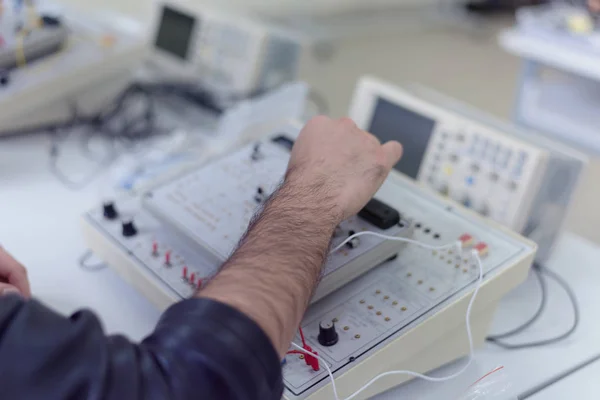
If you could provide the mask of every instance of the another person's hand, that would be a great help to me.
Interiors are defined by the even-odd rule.
[[[588,4],[590,9],[594,12],[600,12],[600,0],[588,0]]]
[[[26,268],[17,261],[8,253],[4,249],[0,247],[0,296],[13,293],[19,294],[25,297],[30,297],[31,294]]]
[[[401,158],[403,149],[400,143],[393,140],[382,145],[375,136],[358,128],[349,117],[336,120],[321,116],[311,119],[301,132],[293,148],[286,178],[295,187],[306,189],[311,196],[316,196],[326,206],[331,207],[341,219],[345,219],[357,213],[374,195],[386,178],[393,167]]]

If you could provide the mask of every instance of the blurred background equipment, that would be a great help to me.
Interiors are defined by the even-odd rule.
[[[296,78],[301,49],[298,39],[280,29],[232,12],[215,11],[197,2],[181,0],[173,0],[158,4],[157,16],[150,60],[150,67],[154,80],[179,79],[197,83],[216,96],[225,96],[246,97],[267,91]]]
[[[576,2],[578,6],[567,2],[556,2],[547,6],[521,9],[517,14],[517,25],[503,32],[500,38],[500,44],[508,51],[523,58],[514,117],[517,123],[540,130],[563,142],[581,149],[591,155],[600,155],[600,112],[600,71],[598,67],[600,60],[600,28],[597,17],[589,12],[584,2]]]
[[[96,112],[121,91],[131,77],[131,68],[137,65],[142,59],[145,47],[140,24],[134,20],[108,13],[96,13],[92,16],[74,9],[68,9],[45,2],[13,0],[3,0],[0,19],[0,135],[27,127],[70,119],[75,105],[80,114]]]
[[[536,134],[511,126],[453,100],[421,87],[404,90],[374,78],[363,77],[357,85],[349,113],[359,126],[377,136],[381,141],[398,140],[404,145],[405,155],[395,169],[424,185],[471,209],[535,240],[540,245],[537,260],[546,260],[562,227],[573,194],[586,163],[584,155]]]

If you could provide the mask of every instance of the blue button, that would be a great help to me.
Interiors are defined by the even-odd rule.
[[[474,177],[470,176],[468,177],[467,177],[465,181],[467,185],[468,186],[472,186],[475,182],[475,181]]]
[[[527,161],[528,155],[526,152],[522,151],[521,151],[519,155],[519,160],[523,163],[525,163]]]

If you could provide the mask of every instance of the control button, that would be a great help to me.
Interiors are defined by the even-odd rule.
[[[472,202],[469,196],[464,196],[462,202],[462,203],[465,207],[470,208],[472,206]]]
[[[447,196],[449,192],[449,188],[447,184],[442,184],[438,189],[439,193],[445,196]]]
[[[319,327],[318,342],[322,345],[327,347],[335,345],[339,339],[338,333],[336,332],[335,323],[333,322],[320,322]]]
[[[108,202],[103,204],[103,215],[106,219],[110,220],[114,220],[118,217],[118,213],[115,206],[113,202]]]
[[[465,182],[468,187],[469,186],[473,186],[475,182],[475,181],[474,177],[470,176],[465,179]]]
[[[463,133],[459,133],[458,135],[457,133],[456,140],[459,142],[464,142],[465,140],[465,135]]]
[[[434,156],[434,160],[438,162],[441,161],[441,155],[440,153],[436,153]]]
[[[134,223],[131,219],[130,221],[126,221],[122,223],[122,235],[125,237],[131,237],[136,235],[137,233],[137,229],[134,224]]]
[[[263,187],[259,186],[257,189],[256,194],[254,198],[255,202],[260,203],[258,204],[265,202],[268,198],[268,197]]]
[[[489,180],[492,182],[497,182],[499,178],[499,175],[497,173],[493,172],[489,174]]]
[[[509,190],[514,191],[516,191],[518,187],[518,186],[517,182],[513,181],[509,182],[508,186]]]
[[[489,216],[490,212],[490,209],[488,205],[484,203],[480,208],[479,211],[480,215],[484,216],[485,217]]]
[[[442,131],[442,138],[446,139],[448,137],[448,133],[444,131],[443,133]]]
[[[517,178],[521,177],[523,170],[523,169],[522,165],[516,165],[513,172],[515,177]]]
[[[251,157],[252,160],[255,161],[259,160],[262,157],[260,143],[256,143],[253,148],[253,151]]]
[[[459,159],[459,156],[456,154],[454,153],[449,156],[450,161],[454,163],[457,163]]]
[[[0,86],[6,86],[8,85],[10,81],[10,77],[8,72],[5,69],[4,71],[0,71]]]
[[[475,163],[471,165],[471,169],[473,173],[478,173],[480,170],[480,166],[477,164]]]
[[[525,151],[521,151],[519,154],[519,161],[520,165],[524,165],[526,163],[528,159],[528,155]]]
[[[450,166],[445,166],[443,169],[443,171],[446,175],[451,176],[453,173],[453,168]]]
[[[429,184],[433,185],[435,182],[435,177],[432,175],[430,175],[427,179],[427,180],[429,183]]]
[[[473,244],[474,240],[472,236],[470,234],[466,233],[459,237],[459,241],[462,243],[462,247],[465,248],[469,247]]]
[[[475,249],[478,253],[479,257],[486,257],[489,252],[489,248],[487,244],[483,242],[481,242],[474,246],[474,251]]]
[[[439,143],[438,145],[438,149],[441,151],[442,151],[446,148],[445,147],[443,143]]]
[[[512,149],[511,151],[510,149],[506,151],[504,158],[501,164],[502,169],[503,168],[507,168],[509,164],[513,154]]]

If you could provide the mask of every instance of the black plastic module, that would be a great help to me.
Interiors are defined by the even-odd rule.
[[[358,213],[359,217],[381,229],[388,229],[398,224],[401,218],[400,214],[397,210],[374,198]]]
[[[288,137],[284,135],[280,135],[275,137],[274,137],[271,141],[285,148],[289,151],[291,151],[293,147],[294,143],[294,141]]]

